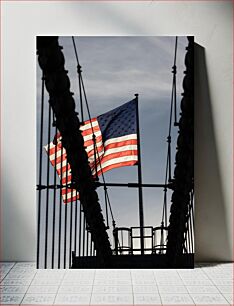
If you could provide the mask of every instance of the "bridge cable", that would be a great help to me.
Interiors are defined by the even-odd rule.
[[[108,192],[107,189],[104,175],[100,160],[100,156],[97,147],[96,143],[96,139],[91,119],[91,115],[88,102],[83,79],[82,74],[82,72],[79,60],[78,54],[74,37],[72,35],[72,40],[75,53],[75,55],[77,63],[77,71],[80,82],[80,96],[82,96],[82,91],[83,93],[85,102],[89,120],[90,122],[92,132],[93,136],[94,147],[94,151],[96,179],[97,179],[97,165],[96,154],[98,159],[100,166],[101,173],[104,185],[105,199],[106,207],[107,209],[107,204],[108,205],[111,215],[113,228],[115,228],[115,222],[112,210]],[[80,100],[81,104],[81,108],[83,111],[82,100],[82,99]]]
[[[166,166],[165,183],[164,193],[163,208],[162,219],[161,224],[162,228],[163,226],[167,227],[167,187],[167,183],[172,181],[171,168],[171,135],[172,125],[173,107],[174,105],[174,126],[178,126],[177,119],[177,115],[176,94],[176,79],[177,67],[176,65],[177,53],[178,37],[176,36],[175,42],[174,57],[172,69],[173,77],[172,83],[171,100],[170,111],[169,122],[169,126],[167,140],[168,145],[167,154]]]
[[[43,128],[44,108],[44,93],[45,83],[44,74],[42,74],[42,78],[41,97],[41,113],[40,132],[40,148],[39,167],[39,185],[41,185],[42,175],[42,157],[43,137]],[[39,188],[38,199],[38,215],[37,234],[37,269],[39,268],[40,262],[40,235],[41,215],[41,191]]]

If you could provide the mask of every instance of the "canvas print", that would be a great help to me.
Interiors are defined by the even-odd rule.
[[[194,62],[193,58],[194,38],[182,36],[122,36],[114,37],[102,36],[37,36],[37,220],[37,268],[56,269],[113,268],[111,269],[190,268],[194,267],[194,80]]]

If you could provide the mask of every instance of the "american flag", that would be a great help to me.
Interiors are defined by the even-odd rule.
[[[112,169],[125,166],[131,166],[136,164],[138,159],[137,142],[137,126],[136,109],[137,105],[136,98],[110,111],[85,122],[80,128],[84,141],[85,149],[88,155],[89,163],[93,176],[99,176],[103,173]],[[70,166],[66,158],[66,150],[62,147],[61,136],[59,132],[55,137],[55,141],[53,141],[44,148],[49,156],[50,161],[53,166],[56,166],[56,170],[61,180],[63,186],[71,183],[72,179]],[[64,203],[68,203],[80,198],[76,190],[64,187],[61,190]],[[94,151],[94,145],[93,134],[95,135],[96,148]],[[94,152],[96,152],[96,158],[94,153]]]

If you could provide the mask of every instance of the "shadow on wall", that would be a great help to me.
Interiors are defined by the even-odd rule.
[[[195,247],[195,261],[224,261],[231,260],[232,254],[230,243],[228,239],[229,235],[226,221],[225,202],[222,186],[221,174],[220,173],[217,147],[214,130],[214,125],[212,113],[212,102],[210,96],[209,83],[206,64],[205,49],[197,44],[195,44],[195,104]]]
[[[8,173],[3,177],[2,189],[1,222],[1,238],[0,261],[30,261],[35,260],[36,254],[36,236],[35,219],[36,212],[32,213],[31,206],[35,207],[36,200],[34,196],[35,194],[34,188],[35,184],[34,180],[29,182],[26,177],[27,184],[19,184],[19,177],[23,174],[19,170],[14,172],[9,160],[5,158],[2,173]],[[21,161],[25,166],[26,162],[21,159]],[[28,164],[29,169],[32,169],[31,165]],[[27,174],[30,173],[26,171]]]

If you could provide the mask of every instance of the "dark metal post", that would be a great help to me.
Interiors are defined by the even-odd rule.
[[[81,204],[80,202],[80,207],[79,222],[79,258],[81,255],[81,229],[82,215],[82,211]]]
[[[43,143],[43,130],[44,110],[44,91],[45,83],[44,74],[42,75],[42,79],[41,106],[41,113],[40,132],[40,146],[39,173],[39,185],[41,185],[42,179],[42,155],[43,149],[42,151]],[[40,248],[41,220],[41,191],[39,188],[38,199],[38,215],[37,234],[37,269],[39,269],[40,263],[40,257],[39,259],[40,253]]]
[[[118,230],[116,227],[113,231],[114,240],[115,250],[115,254],[118,255]]]
[[[51,264],[53,270],[54,268],[54,259],[55,237],[55,224],[56,206],[56,189],[54,189],[53,204],[53,222],[52,239],[52,262]],[[56,185],[57,177],[56,169],[57,159],[57,152],[58,148],[57,143],[57,139],[55,142],[55,159],[54,176],[54,185]],[[56,126],[55,132],[56,138],[57,136],[57,128]],[[54,124],[56,124],[55,120],[53,123]]]
[[[74,229],[75,233],[74,244],[74,249],[76,255],[77,253],[77,229],[78,213],[78,203],[77,196],[76,194],[76,198],[75,211],[75,231]]]
[[[62,188],[60,192],[60,196],[59,213],[59,227],[58,244],[58,269],[60,269],[61,263],[61,239],[62,223]],[[62,162],[62,157],[64,153],[64,150],[62,146],[61,150],[61,154],[60,169],[62,169]],[[60,175],[61,187],[62,185],[62,170],[61,171]]]
[[[47,265],[48,247],[48,229],[49,207],[49,189],[47,189],[46,192],[46,210],[45,229],[45,247],[44,268],[47,269]],[[48,122],[48,152],[50,152],[50,147],[51,123],[51,112],[52,108],[50,104],[49,106],[49,112],[48,117],[49,115]],[[47,163],[47,185],[49,185],[50,181],[50,163],[49,158],[48,156]]]
[[[140,241],[141,255],[144,255],[144,221],[143,204],[143,200],[142,183],[142,178],[141,161],[140,142],[139,120],[138,100],[138,94],[135,94],[136,100],[136,113],[137,133],[137,137],[138,157],[138,179],[139,189],[138,187],[139,195],[139,213],[140,233]]]
[[[78,63],[77,69],[78,73],[79,86],[80,100],[81,119],[82,124],[84,124],[84,120],[83,107],[82,93],[81,88],[81,75],[82,69],[81,71],[81,67]]]

